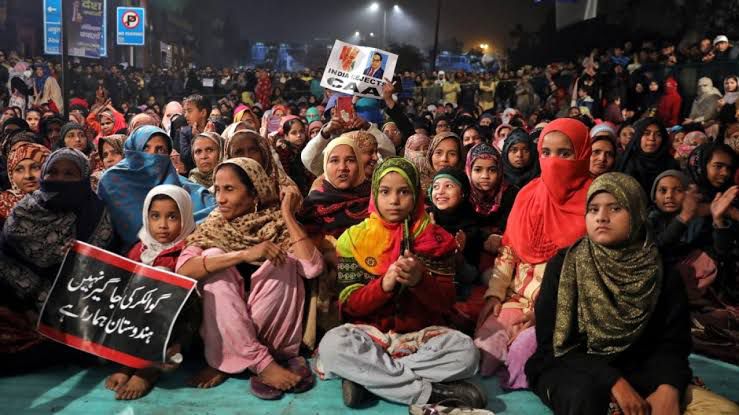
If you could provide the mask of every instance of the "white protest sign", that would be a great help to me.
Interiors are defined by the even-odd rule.
[[[356,96],[381,99],[384,82],[383,78],[392,79],[397,61],[398,55],[376,48],[359,46],[336,40],[328,60],[321,82],[322,87]]]

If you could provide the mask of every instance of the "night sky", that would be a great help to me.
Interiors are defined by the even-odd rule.
[[[245,16],[241,30],[241,37],[253,41],[282,41],[299,42],[320,38],[332,40],[337,38],[349,41],[356,41],[355,32],[359,31],[365,39],[364,44],[374,41],[367,35],[373,31],[378,38],[382,32],[382,12],[371,12],[368,7],[372,2],[368,0],[300,0],[260,2],[245,8],[242,2],[229,2],[230,12]],[[509,40],[508,34],[516,23],[522,23],[527,30],[534,30],[540,26],[553,3],[535,4],[534,0],[442,0],[440,31],[440,42],[456,37],[468,47],[484,42],[490,44],[492,48],[499,48],[501,43]],[[395,41],[408,42],[425,49],[433,45],[436,1],[432,0],[383,1],[388,10],[387,29],[388,43]],[[392,12],[394,3],[401,7],[402,13]]]

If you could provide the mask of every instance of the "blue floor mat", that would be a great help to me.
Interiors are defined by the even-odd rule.
[[[352,414],[375,415],[408,414],[407,407],[382,401],[366,409],[352,410],[342,404],[340,380],[319,381],[313,390],[300,395],[288,394],[278,401],[263,401],[251,396],[248,390],[248,377],[233,377],[218,387],[206,390],[191,389],[183,386],[186,378],[194,373],[194,368],[186,367],[172,374],[164,376],[149,395],[136,401],[116,401],[112,392],[104,389],[103,382],[114,366],[85,369],[73,366],[52,368],[41,372],[17,376],[0,378],[0,407],[5,414],[120,414],[124,415],[147,414],[174,414],[179,415],[234,414],[257,415],[266,414]],[[735,401],[739,401],[739,367],[693,354],[691,364],[696,375],[701,376],[710,389]],[[501,390],[495,378],[482,380],[478,378],[488,392],[490,409],[499,414],[546,414],[550,413],[531,392],[523,391],[506,393]]]

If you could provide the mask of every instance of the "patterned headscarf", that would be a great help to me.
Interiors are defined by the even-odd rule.
[[[426,134],[414,134],[409,137],[405,144],[404,157],[413,162],[417,166],[418,161],[423,159],[426,155],[426,151],[430,145],[431,140]]]
[[[98,154],[102,157],[103,151],[103,144],[109,144],[113,149],[115,151],[122,155],[124,154],[123,148],[123,144],[126,140],[126,136],[122,134],[114,134],[106,137],[101,137],[98,142],[97,147]]]
[[[391,157],[384,161],[375,169],[372,180],[372,190],[369,209],[370,216],[359,224],[351,227],[338,239],[337,249],[340,257],[354,262],[366,272],[375,276],[382,276],[391,264],[402,254],[403,250],[407,248],[420,257],[436,262],[437,268],[433,271],[449,275],[454,273],[453,262],[451,266],[445,259],[451,258],[456,246],[453,237],[439,226],[432,223],[429,216],[424,209],[424,197],[420,190],[418,172],[410,162],[401,157]],[[381,180],[390,173],[400,174],[412,190],[415,204],[412,212],[403,223],[390,223],[382,217],[377,206],[377,197]],[[343,298],[347,294],[342,292]],[[434,266],[428,263],[429,268]]]
[[[7,163],[7,173],[11,183],[11,192],[21,195],[22,193],[18,186],[12,181],[12,173],[16,166],[23,160],[30,159],[42,165],[46,159],[50,154],[50,150],[39,144],[25,142],[23,142],[11,151]]]
[[[600,355],[612,355],[626,350],[643,334],[656,305],[660,292],[663,273],[660,255],[646,228],[647,210],[646,195],[638,181],[632,177],[621,173],[606,173],[596,178],[588,191],[586,206],[597,194],[605,192],[613,196],[620,207],[628,210],[630,217],[630,232],[627,240],[612,247],[600,245],[586,236],[571,247],[563,263],[558,290],[556,319],[553,338],[554,355],[559,357],[578,347],[585,346],[589,354]]]
[[[501,156],[499,152],[494,148],[485,143],[481,143],[476,145],[468,152],[465,167],[465,171],[470,181],[470,202],[476,212],[481,215],[487,216],[498,211],[501,205],[502,199],[509,185],[503,180],[502,167],[500,162]],[[498,173],[498,183],[494,188],[486,192],[477,188],[472,181],[472,170],[476,160],[492,160]]]
[[[365,152],[377,147],[378,144],[375,136],[368,132],[359,130],[357,131],[353,131],[345,135],[355,140],[356,145],[360,152]]]
[[[254,160],[243,157],[226,160],[214,169],[215,174],[224,166],[229,165],[241,169],[250,179],[256,192],[257,205],[255,212],[248,212],[239,217],[229,220],[225,219],[218,209],[213,210],[205,220],[187,240],[188,246],[197,246],[203,249],[215,247],[227,252],[233,252],[249,248],[268,240],[286,250],[290,247],[290,238],[287,227],[280,210],[278,192],[273,180],[269,178],[260,164]]]

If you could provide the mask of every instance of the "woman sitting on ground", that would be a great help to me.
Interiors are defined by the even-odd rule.
[[[193,138],[191,147],[194,161],[196,167],[189,172],[189,180],[195,183],[199,184],[208,189],[213,185],[213,173],[216,166],[222,161],[223,148],[223,138],[215,132],[205,132],[197,135]]]
[[[322,257],[295,218],[300,196],[288,191],[279,207],[277,188],[258,162],[249,158],[235,158],[224,161],[216,168],[214,187],[218,206],[187,240],[187,246],[178,260],[177,272],[200,281],[203,294],[203,320],[200,332],[203,339],[208,366],[190,381],[191,386],[208,389],[221,383],[230,375],[249,370],[254,374],[250,382],[251,392],[261,399],[278,399],[286,392],[302,392],[312,388],[314,380],[305,360],[298,355],[302,334],[302,324],[305,296],[303,278],[316,278],[323,270]]]

